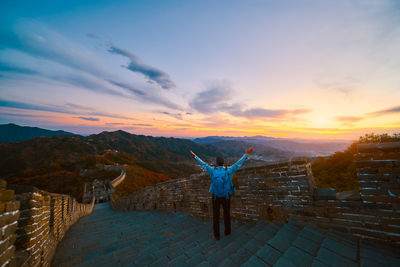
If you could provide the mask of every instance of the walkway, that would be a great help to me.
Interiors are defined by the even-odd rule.
[[[384,248],[357,239],[336,231],[323,231],[309,224],[304,227],[292,223],[282,224],[274,222],[242,223],[234,222],[232,226],[233,233],[227,237],[222,236],[221,241],[215,241],[212,236],[212,228],[211,221],[203,221],[187,214],[161,211],[141,211],[133,212],[115,211],[110,208],[108,203],[95,205],[95,211],[90,215],[82,218],[70,228],[58,246],[53,261],[52,266],[143,266],[240,266],[353,266],[400,266],[400,255],[391,249]]]

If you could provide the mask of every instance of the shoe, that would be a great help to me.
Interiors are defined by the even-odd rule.
[[[215,236],[216,241],[217,240],[220,240],[220,236]]]
[[[224,235],[227,236],[231,234],[231,232],[225,232]]]

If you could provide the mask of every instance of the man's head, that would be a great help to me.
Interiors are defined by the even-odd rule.
[[[224,159],[221,157],[217,157],[216,160],[216,165],[219,166],[223,166],[224,164]]]

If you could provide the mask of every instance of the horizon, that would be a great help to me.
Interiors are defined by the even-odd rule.
[[[171,138],[184,139],[210,138],[258,138],[276,139],[285,140],[297,141],[326,142],[351,142],[358,141],[355,139],[313,139],[293,138],[275,137],[258,135],[252,136],[225,136],[221,135],[217,136],[218,135],[202,136],[170,136],[158,135],[160,136],[152,135],[148,135],[144,134],[144,136],[157,137]],[[105,130],[100,132],[94,133],[78,133],[70,132],[66,131],[65,132],[76,135],[80,135],[86,137],[92,135],[96,135],[105,132],[115,132],[120,131],[135,135],[135,133],[131,133],[122,129],[114,129],[110,130]],[[58,131],[64,131],[59,129],[50,129],[41,127],[25,125],[20,125],[9,122],[11,123],[0,124],[0,126],[11,125],[22,127],[36,128],[45,130]]]
[[[213,136],[249,137],[258,136],[300,140],[353,141],[368,133],[400,133],[400,79],[398,74],[400,70],[400,21],[399,17],[400,5],[397,0],[365,1],[315,1],[309,0],[287,1],[183,1],[175,0],[166,2],[148,1],[67,1],[63,2],[43,1],[10,1],[1,3],[0,42],[0,124],[11,123],[54,130],[62,130],[82,135],[121,130],[138,135],[190,138]]]

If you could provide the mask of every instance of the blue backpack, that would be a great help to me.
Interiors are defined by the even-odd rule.
[[[214,175],[212,178],[212,192],[215,196],[216,197],[224,197],[229,198],[229,195],[232,191],[231,183],[228,176],[227,168],[226,167],[222,170],[216,169],[215,168]]]

